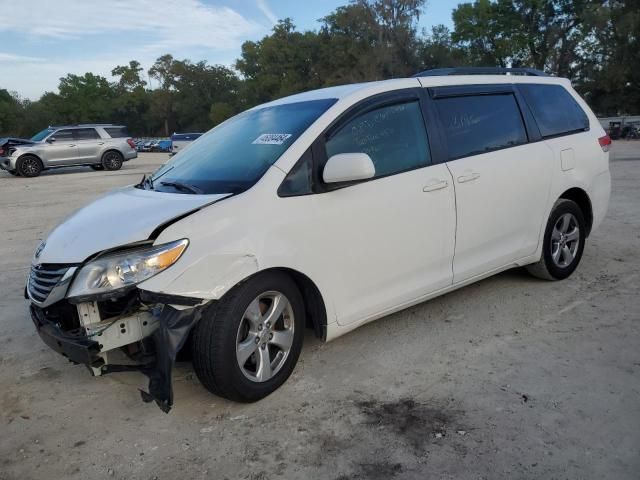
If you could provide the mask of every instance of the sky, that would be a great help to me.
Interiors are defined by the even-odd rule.
[[[277,20],[287,17],[291,17],[299,30],[318,29],[318,20],[339,6],[348,4],[347,0],[88,0],[0,0],[0,10],[4,13],[0,26],[0,87],[17,93],[24,98],[37,99],[46,91],[57,91],[59,79],[68,73],[81,74],[91,72],[111,78],[110,72],[116,65],[126,65],[131,60],[138,60],[146,71],[161,54],[170,53],[176,58],[232,66],[240,54],[242,42],[249,40],[258,40],[268,34]],[[451,27],[451,12],[459,0],[430,0],[420,22],[420,28],[428,28],[441,23]]]

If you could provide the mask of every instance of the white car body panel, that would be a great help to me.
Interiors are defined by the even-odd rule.
[[[538,243],[539,234],[548,217],[546,206],[553,172],[553,153],[544,142],[537,142],[456,160],[447,163],[455,182],[458,221],[453,268],[456,283],[494,269],[521,257],[535,253]]]
[[[69,264],[82,262],[96,253],[119,246],[147,240],[152,232],[160,225],[174,218],[223,198],[228,195],[185,195],[147,191],[130,186],[110,192],[72,214],[48,235],[45,245],[34,262],[42,264],[55,263]]]

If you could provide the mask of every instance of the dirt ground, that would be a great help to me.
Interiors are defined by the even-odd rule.
[[[84,367],[72,365],[43,345],[35,332],[22,295],[32,253],[45,233],[72,211],[112,187],[133,183],[167,159],[164,154],[144,154],[117,172],[95,172],[87,168],[47,173],[36,179],[15,178],[0,172],[0,262],[0,325],[0,479],[247,479],[302,478],[345,479],[436,478],[440,479],[527,478],[639,479],[640,471],[640,142],[615,142],[612,157],[613,194],[608,218],[588,241],[580,268],[569,280],[556,283],[535,280],[521,270],[510,271],[365,326],[327,345],[307,335],[298,367],[285,385],[272,396],[252,405],[235,404],[210,394],[198,383],[189,364],[178,365],[174,379],[176,406],[169,415],[141,401],[136,388],[147,386],[143,376],[131,372],[94,379]]]

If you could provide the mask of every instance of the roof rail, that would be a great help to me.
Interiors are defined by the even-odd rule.
[[[515,68],[493,67],[455,67],[453,68],[442,68],[427,70],[418,73],[412,76],[415,77],[442,76],[453,75],[496,75],[500,74],[505,75],[514,75],[533,76],[548,77],[549,75],[543,71],[531,68]]]
[[[91,123],[89,124],[77,124],[55,125],[51,125],[47,128],[66,128],[87,127],[96,127],[121,126],[125,126],[123,125],[116,124],[110,123]]]

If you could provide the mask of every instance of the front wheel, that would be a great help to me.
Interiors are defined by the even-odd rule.
[[[39,176],[43,169],[42,163],[38,157],[31,155],[25,155],[18,159],[16,167],[17,174],[24,177],[35,177]]]
[[[113,151],[108,151],[103,155],[102,160],[102,165],[105,170],[111,171],[118,170],[122,167],[123,161],[123,157],[119,152]]]
[[[273,392],[283,384],[292,373],[301,351],[305,324],[304,317],[305,311],[301,295],[295,283],[285,274],[277,271],[257,275],[236,287],[218,302],[209,314],[196,325],[192,338],[192,350],[194,370],[202,383],[211,392],[235,401],[250,402],[260,400]]]
[[[536,277],[549,280],[560,280],[569,277],[577,267],[582,256],[586,238],[586,230],[583,212],[577,204],[570,200],[561,198],[556,203],[553,208],[546,227],[543,243],[543,249],[541,259],[536,263],[527,267],[528,271]]]

